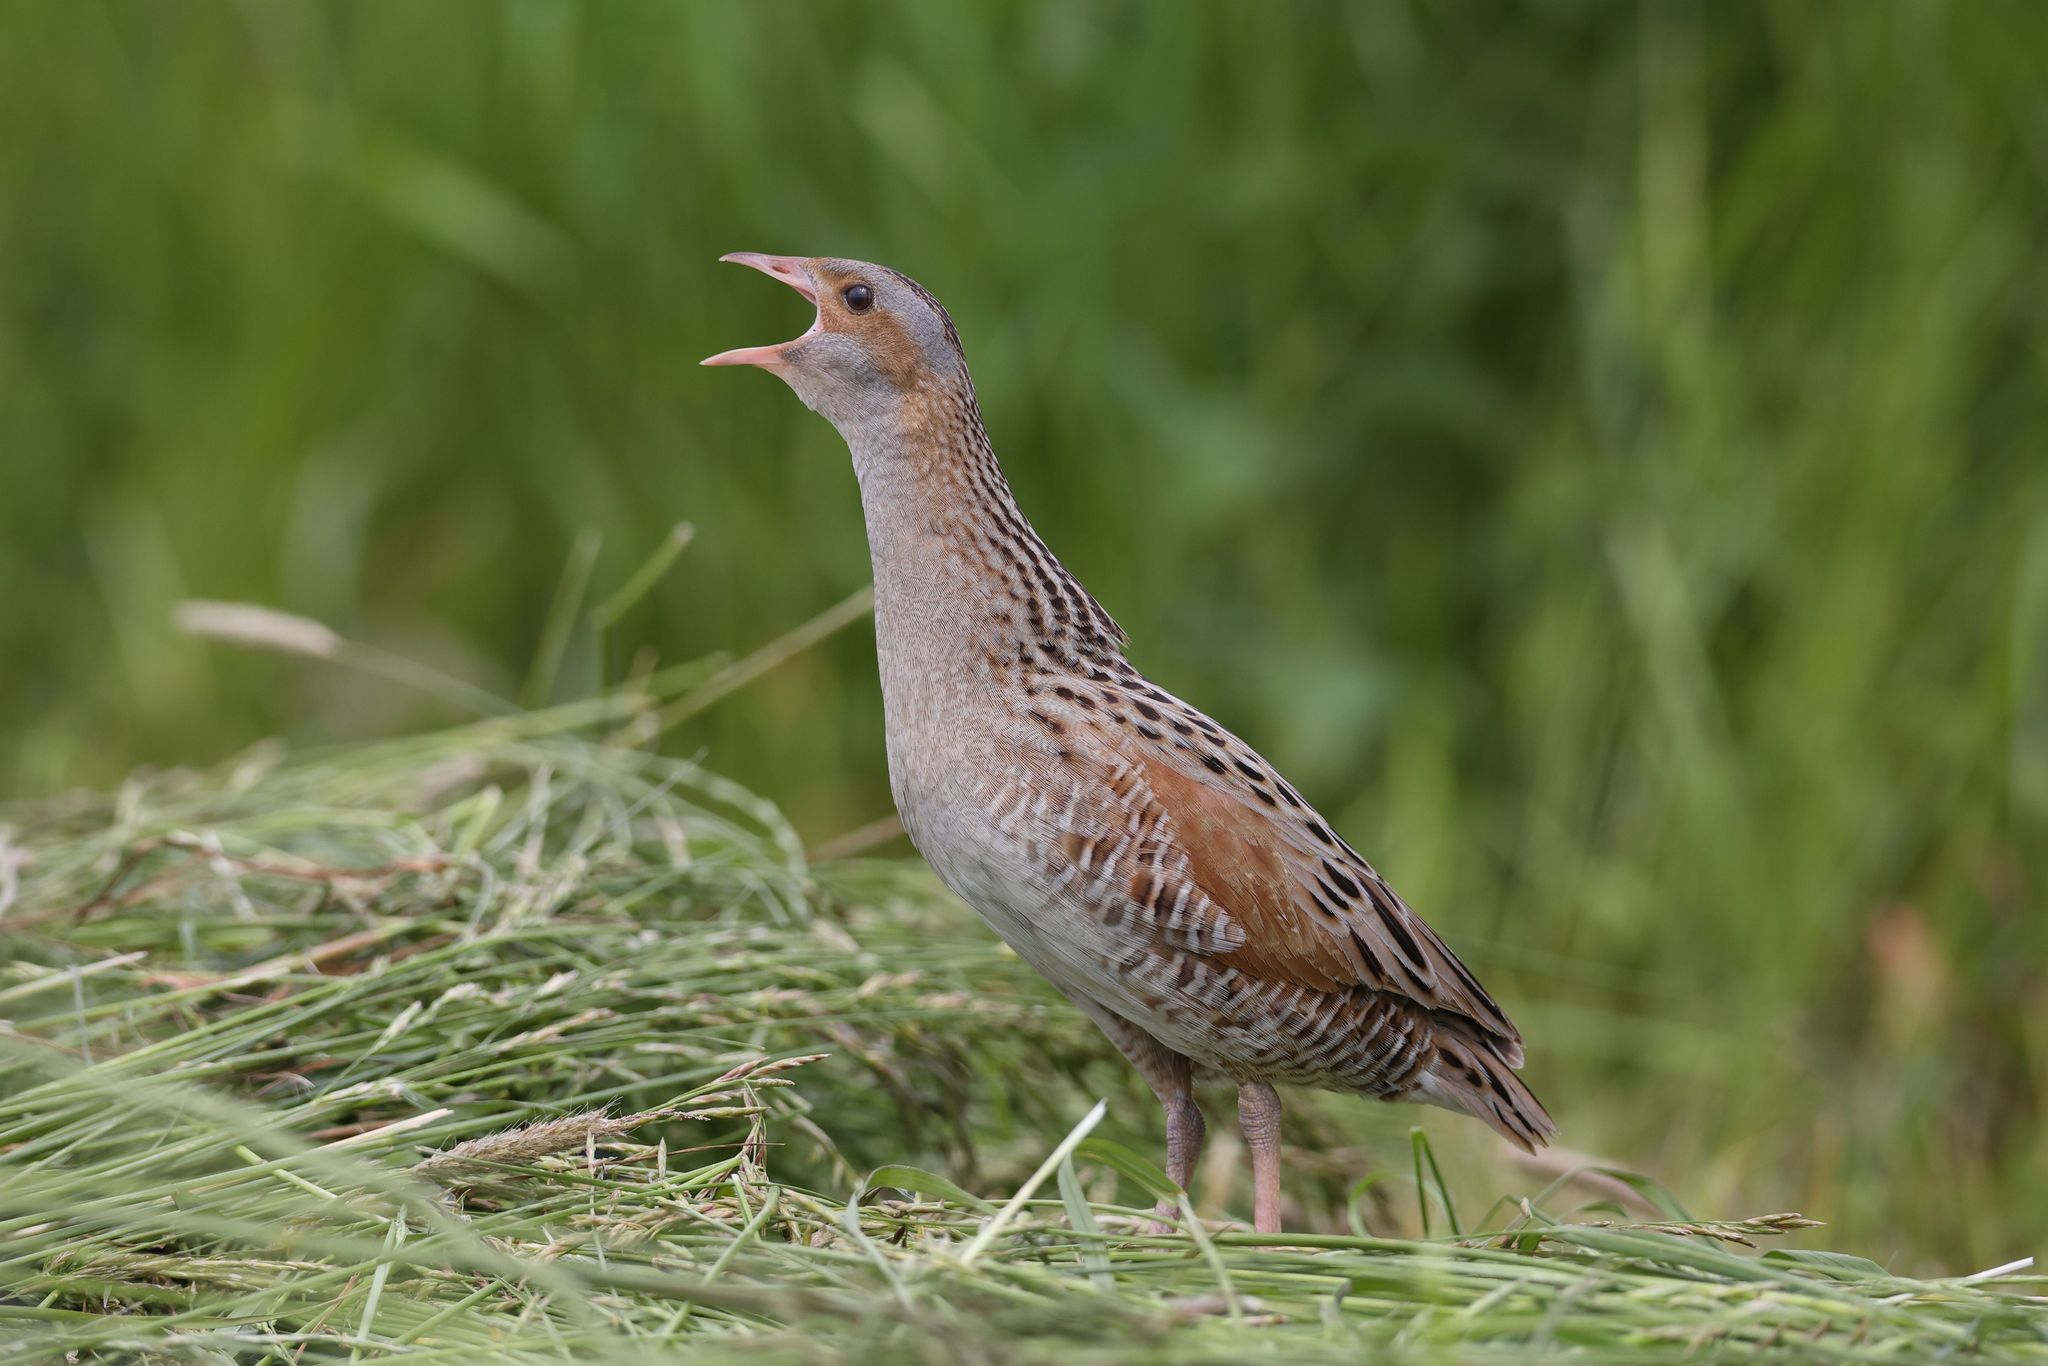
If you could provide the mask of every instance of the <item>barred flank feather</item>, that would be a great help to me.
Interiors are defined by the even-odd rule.
[[[1502,1055],[1493,1039],[1474,1039],[1440,1026],[1436,1036],[1437,1058],[1417,1081],[1413,1098],[1482,1119],[1519,1147],[1532,1152],[1548,1143],[1557,1127],[1539,1100]]]

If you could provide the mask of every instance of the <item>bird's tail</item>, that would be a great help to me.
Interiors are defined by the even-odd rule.
[[[1491,1039],[1475,1038],[1450,1028],[1438,1027],[1435,1040],[1438,1057],[1420,1074],[1412,1098],[1477,1117],[1523,1149],[1534,1152],[1556,1134],[1556,1124]]]

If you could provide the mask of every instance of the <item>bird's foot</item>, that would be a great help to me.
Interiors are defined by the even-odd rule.
[[[1182,1231],[1178,1218],[1180,1211],[1178,1205],[1173,1202],[1162,1200],[1156,1204],[1152,1219],[1141,1225],[1139,1229],[1141,1236],[1170,1236]]]

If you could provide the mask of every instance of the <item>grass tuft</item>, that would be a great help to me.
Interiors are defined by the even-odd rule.
[[[113,795],[81,795],[12,811],[0,1036],[0,1334],[14,1359],[231,1361],[812,1359],[999,1360],[1502,1360],[1676,1361],[1756,1354],[1845,1363],[1965,1356],[2048,1359],[2048,1297],[2027,1262],[1968,1279],[1907,1280],[1850,1254],[1747,1249],[1813,1222],[1791,1213],[1738,1221],[1572,1222],[1544,1208],[1558,1187],[1503,1205],[1505,1222],[1443,1238],[1250,1234],[1182,1197],[1178,1232],[1150,1233],[1150,1200],[1173,1187],[1135,1151],[1091,1134],[1088,1086],[1114,1076],[1099,1038],[929,882],[894,864],[810,864],[774,808],[710,772],[615,739],[704,699],[656,688],[638,695],[484,720],[434,735],[292,755],[261,751],[214,772],[139,775]],[[1412,1152],[1430,1199],[1449,1218],[1443,1171],[1419,1133]],[[1150,1122],[1134,1090],[1108,1105]]]

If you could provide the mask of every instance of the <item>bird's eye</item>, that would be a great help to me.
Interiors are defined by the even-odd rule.
[[[873,293],[869,285],[857,283],[846,286],[842,293],[842,298],[849,310],[855,313],[865,313],[873,307]]]

